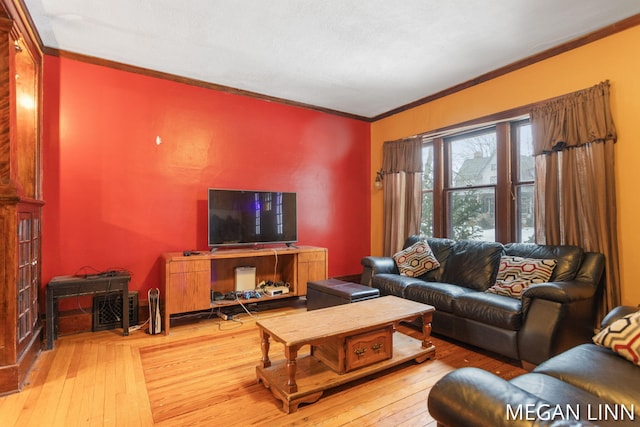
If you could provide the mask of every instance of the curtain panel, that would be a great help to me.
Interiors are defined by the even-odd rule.
[[[422,138],[416,137],[407,139],[394,141],[388,141],[383,144],[383,157],[382,170],[384,178],[383,183],[383,232],[383,255],[390,256],[402,249],[405,239],[409,236],[420,232],[422,201]]]
[[[563,96],[533,109],[531,117],[536,173],[535,193],[536,215],[536,242],[542,244],[581,246],[584,250],[603,253],[606,258],[605,278],[598,309],[598,322],[607,311],[620,304],[620,294],[614,164],[614,144],[617,137],[609,106],[610,92],[609,82],[602,82],[594,87]]]
[[[616,141],[616,132],[610,109],[610,87],[609,82],[605,81],[591,88],[576,92],[557,98],[535,108],[531,111],[531,116],[534,150],[534,156],[536,155],[578,147],[588,143],[611,141]]]

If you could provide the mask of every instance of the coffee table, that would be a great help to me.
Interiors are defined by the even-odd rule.
[[[262,356],[261,364],[256,367],[257,381],[263,383],[282,404],[283,411],[287,413],[296,412],[300,403],[312,403],[318,400],[326,390],[381,371],[413,359],[419,363],[435,356],[435,347],[430,340],[432,315],[435,309],[431,306],[393,296],[380,298],[256,321],[260,332]],[[416,339],[395,330],[399,322],[409,322],[422,317],[422,340]],[[270,361],[269,352],[271,339],[284,345],[285,358],[274,362]],[[311,353],[298,359],[298,351],[305,345],[311,345]]]

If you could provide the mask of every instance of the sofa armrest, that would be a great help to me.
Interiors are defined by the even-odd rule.
[[[573,280],[552,282],[532,285],[522,292],[522,312],[524,324],[518,335],[519,358],[528,365],[536,365],[558,353],[584,342],[588,342],[593,335],[595,324],[595,304],[604,269],[604,255],[594,252],[585,252],[581,264]]]
[[[545,299],[561,303],[569,303],[575,301],[593,298],[596,291],[594,284],[583,281],[573,280],[574,281],[555,282],[551,282],[536,284],[532,285],[523,291],[522,296],[523,300],[525,299],[538,298]]]
[[[617,306],[610,311],[603,319],[601,323],[601,328],[605,328],[617,320],[625,316],[636,312],[640,310],[640,307],[628,306]]]
[[[592,335],[595,324],[594,304],[596,288],[593,284],[575,280],[573,281],[544,283],[533,285],[523,291],[522,298],[522,310],[524,323],[519,333],[518,339],[519,357],[525,366],[538,364],[558,353],[582,342],[587,342]]]
[[[562,304],[585,300],[593,299],[600,285],[604,269],[604,255],[594,252],[586,252],[583,257],[580,267],[574,279],[570,281],[560,281],[537,284],[531,286],[523,291],[522,295],[523,305],[523,313],[526,315],[533,299],[536,298],[544,299]]]
[[[531,298],[539,298],[562,303],[567,303],[594,298],[601,281],[604,269],[604,255],[594,252],[586,252],[579,269],[574,279],[570,281],[561,281],[551,282],[533,285],[523,291],[522,295],[525,314]]]
[[[374,275],[388,273],[398,274],[399,272],[393,258],[389,257],[382,257],[368,256],[361,259],[361,263],[363,267],[363,272],[361,276],[361,284],[368,286],[371,286],[371,280]]]
[[[476,426],[480,427],[489,426],[532,426],[555,425],[551,418],[555,405],[523,390],[493,374],[478,368],[466,367],[451,372],[438,381],[432,388],[428,397],[428,406],[429,414],[437,420],[439,424],[446,426]],[[579,423],[575,425],[591,425]]]

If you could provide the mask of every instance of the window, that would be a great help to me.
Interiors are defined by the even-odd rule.
[[[447,236],[458,239],[495,240],[495,190],[496,184],[492,182],[492,177],[497,177],[496,172],[492,170],[491,165],[495,160],[497,152],[496,132],[492,129],[452,137],[444,140],[446,165],[444,169],[445,177],[444,193],[446,202],[445,209],[449,212],[446,220],[447,230]]]
[[[423,235],[447,237],[455,239],[502,241],[534,241],[533,219],[533,201],[534,165],[532,151],[531,129],[528,119],[502,123],[438,138],[425,139],[422,153],[424,164],[421,231]]]
[[[533,144],[531,130],[531,126],[527,120],[526,122],[513,123],[512,128],[515,141],[516,165],[513,180],[516,198],[516,222],[515,226],[516,234],[516,241],[523,242],[535,242],[534,223],[534,204],[533,200],[534,194],[535,169],[533,153]]]
[[[430,237],[434,237],[433,223],[434,213],[433,215],[434,203],[433,197],[434,189],[434,160],[433,143],[428,143],[423,145],[422,154],[422,158],[424,163],[422,187],[422,211],[421,234]]]

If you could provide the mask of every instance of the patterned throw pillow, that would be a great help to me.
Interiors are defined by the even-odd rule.
[[[485,291],[488,292],[515,298],[521,298],[523,291],[532,284],[547,282],[550,278],[557,263],[556,259],[541,259],[527,258],[512,256],[502,256],[500,262],[499,270],[496,279],[496,284]]]
[[[557,263],[557,259],[541,259],[527,258],[512,256],[501,256],[500,265],[496,279],[506,281],[521,280],[533,283],[544,283],[549,280]]]
[[[401,275],[412,277],[417,277],[431,270],[438,268],[441,265],[434,255],[430,247],[426,241],[420,240],[411,246],[393,255],[393,258],[397,265]]]
[[[640,366],[640,311],[638,311],[618,319],[602,330],[593,337],[593,342],[598,345],[608,348],[630,361],[636,365]]]
[[[517,280],[509,281],[497,280],[493,286],[486,290],[486,292],[491,293],[502,295],[509,297],[516,298],[520,299],[523,291],[532,283],[526,280],[524,281]]]

